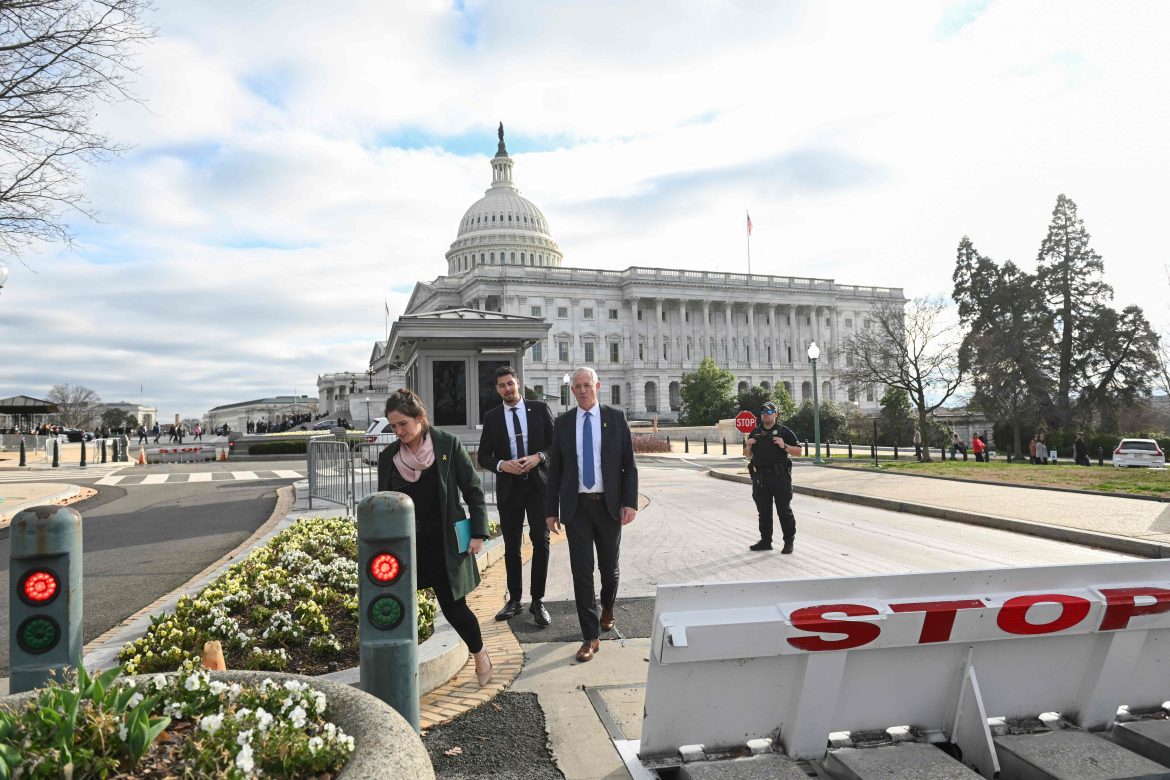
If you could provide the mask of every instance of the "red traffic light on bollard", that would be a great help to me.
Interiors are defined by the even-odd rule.
[[[389,630],[399,627],[406,613],[406,607],[395,594],[380,594],[371,599],[367,612],[367,616],[371,627],[382,630]],[[390,552],[384,551],[374,555],[369,564],[368,571],[370,578],[375,585],[382,586],[390,585],[397,581],[403,572],[403,567],[398,557]]]
[[[42,506],[19,512],[10,525],[10,599],[10,692],[22,692],[44,685],[55,671],[59,673],[80,663],[82,652],[82,552],[81,516],[73,509],[54,506]]]

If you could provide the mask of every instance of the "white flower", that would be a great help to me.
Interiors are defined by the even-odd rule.
[[[251,773],[254,767],[253,755],[251,746],[247,744],[243,744],[238,754],[237,754],[235,763],[238,769],[246,774]]]
[[[243,746],[249,746],[251,742],[253,734],[253,729],[248,729],[239,733],[237,737],[237,743]]]
[[[308,744],[308,748],[311,754],[315,755],[324,745],[324,741],[319,737],[316,736],[309,739]]]
[[[305,726],[307,713],[302,707],[298,706],[289,713],[289,720],[291,721],[295,728],[300,729]]]
[[[261,732],[266,731],[273,721],[273,716],[267,712],[262,707],[256,709],[257,726]]]
[[[209,691],[216,696],[221,695],[228,690],[228,686],[223,682],[216,680],[209,683]]]
[[[167,686],[167,681],[165,676],[161,674],[156,674],[152,679],[152,683],[157,690],[160,690]]]
[[[199,674],[191,674],[186,680],[183,687],[188,691],[196,691],[200,689],[202,681]]]
[[[320,692],[315,692],[314,699],[315,708],[318,714],[322,714],[325,712],[327,700],[325,694]]]
[[[136,707],[144,700],[144,696],[140,692],[136,692],[127,700],[127,707],[131,709]]]
[[[127,738],[128,734],[128,728],[124,723],[119,726],[118,732],[118,736],[121,741],[125,742]]]
[[[331,741],[335,738],[337,729],[335,725],[332,723],[327,722],[324,727],[326,734]]]
[[[253,711],[246,707],[238,710],[235,715],[237,721],[241,721],[248,715]]]
[[[210,734],[214,734],[221,726],[223,721],[223,716],[221,712],[220,714],[208,715],[204,717],[200,720],[200,728]]]
[[[298,692],[304,689],[306,686],[298,681],[289,679],[291,680],[286,680],[283,686],[286,690],[293,692]]]

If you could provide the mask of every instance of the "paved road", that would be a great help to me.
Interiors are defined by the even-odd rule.
[[[538,693],[557,767],[568,780],[628,778],[610,738],[639,738],[649,643],[648,638],[654,591],[658,583],[823,577],[1117,560],[1127,556],[1013,533],[797,495],[793,503],[797,521],[796,552],[792,555],[747,550],[758,536],[749,485],[713,479],[677,459],[640,460],[640,491],[651,502],[623,532],[617,631],[606,635],[602,651],[590,664],[573,664],[572,657],[580,641],[573,609],[567,543],[552,547],[547,594],[555,625],[543,630],[534,629],[527,613],[512,622],[526,652],[526,664],[512,691]],[[469,768],[461,777],[475,775]]]
[[[237,463],[159,465],[135,468],[134,473],[169,475],[166,484],[97,486],[100,495],[74,506],[83,514],[85,637],[87,642],[180,585],[243,541],[269,517],[274,507],[277,488],[292,481],[291,477],[239,480],[223,476],[241,468]],[[9,663],[8,628],[8,588],[0,606],[0,677],[6,677]],[[260,475],[268,475],[300,464],[281,462],[247,463],[248,469]],[[8,529],[0,530],[0,581],[8,583]],[[213,478],[207,482],[170,481],[189,474],[206,474]]]

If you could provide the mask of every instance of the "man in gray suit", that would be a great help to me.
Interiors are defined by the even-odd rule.
[[[623,413],[614,407],[599,405],[597,398],[601,385],[593,368],[583,367],[573,372],[571,389],[578,405],[556,419],[550,453],[546,502],[547,524],[550,531],[559,535],[563,517],[569,548],[575,599],[583,640],[575,658],[580,662],[590,661],[600,648],[599,632],[612,630],[615,622],[614,609],[619,579],[620,544],[622,527],[634,521],[637,511],[638,477],[629,427]],[[601,613],[599,617],[594,598],[594,548],[601,577]]]

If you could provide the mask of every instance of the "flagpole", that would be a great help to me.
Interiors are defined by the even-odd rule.
[[[747,239],[746,237],[747,245],[747,261],[748,275],[751,275],[750,243],[751,234],[750,223],[750,213],[745,211],[745,214],[747,218]]]

